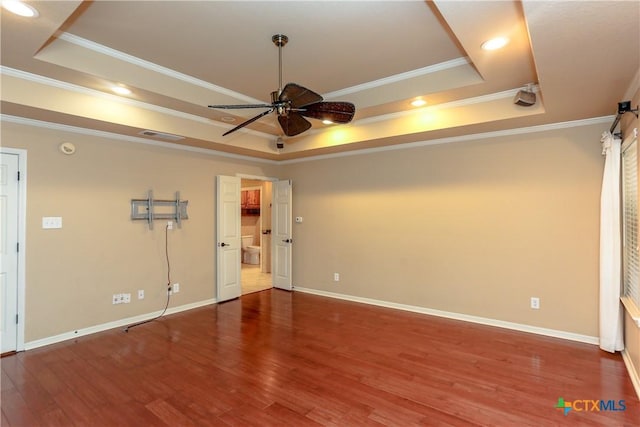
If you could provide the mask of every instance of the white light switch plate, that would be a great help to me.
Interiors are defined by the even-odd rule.
[[[62,217],[42,217],[42,228],[45,229],[58,229],[62,228]]]

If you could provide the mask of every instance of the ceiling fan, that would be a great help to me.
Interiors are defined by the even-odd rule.
[[[221,105],[209,105],[208,108],[224,109],[268,108],[267,110],[229,130],[222,135],[225,136],[240,129],[273,112],[277,113],[279,123],[285,135],[294,136],[304,132],[313,125],[303,117],[308,117],[323,120],[327,120],[333,123],[344,124],[351,121],[355,113],[355,105],[347,102],[323,102],[322,96],[306,88],[294,83],[289,83],[282,87],[282,48],[288,41],[288,36],[276,33],[272,38],[273,43],[278,47],[279,57],[279,87],[277,91],[271,92],[271,104]]]

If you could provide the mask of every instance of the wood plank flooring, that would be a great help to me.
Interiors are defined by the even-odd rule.
[[[620,356],[602,352],[595,346],[310,295],[273,289],[246,295],[233,301],[180,313],[129,330],[116,329],[2,358],[1,398],[2,426],[382,426],[474,426],[640,425],[640,406]],[[625,403],[625,411],[595,410],[577,400],[601,400]],[[556,405],[560,397],[577,406],[566,415]]]

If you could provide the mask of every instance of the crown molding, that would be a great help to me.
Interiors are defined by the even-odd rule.
[[[155,105],[116,95],[54,79],[0,65],[0,76],[4,75],[17,78],[39,84],[85,95],[104,99],[109,101],[168,115],[179,118],[217,127],[228,130],[235,126],[219,122],[203,117]],[[272,135],[250,129],[242,129],[245,133],[264,138],[270,137]]]
[[[109,57],[164,75],[174,79],[212,91],[218,92],[231,97],[251,103],[263,103],[263,101],[255,99],[234,91],[210,83],[186,74],[181,73],[176,71],[122,52],[88,40],[69,33],[62,33],[58,38],[67,42]]]
[[[0,114],[0,122],[16,123],[17,124],[73,133],[135,143],[158,147],[191,152],[254,162],[272,164],[278,164],[278,161],[243,155],[224,152],[216,150],[171,143],[149,139],[84,128],[32,119],[4,114]]]
[[[313,156],[297,159],[292,159],[280,161],[279,164],[291,164],[303,162],[350,156],[367,154],[406,149],[474,140],[526,134],[584,126],[599,124],[605,124],[608,126],[615,116],[604,116],[595,118],[564,122],[541,125],[482,133],[472,134],[428,140],[382,147],[364,149],[345,152]]]
[[[219,125],[206,118],[150,104],[116,95],[54,79],[4,66],[0,66],[0,75],[4,75],[17,78],[39,84],[89,96],[101,98],[106,100],[156,112],[202,123],[211,124],[222,127],[232,127]]]
[[[615,116],[606,116],[594,118],[511,129],[442,138],[388,146],[306,157],[297,159],[281,160],[272,160],[243,155],[239,155],[210,149],[177,144],[89,129],[19,117],[4,114],[0,114],[0,121],[15,123],[24,125],[82,134],[167,148],[204,154],[276,165],[283,165],[335,158],[415,148],[459,142],[550,131],[584,126],[604,124],[608,126]]]
[[[387,120],[391,120],[414,115],[424,112],[433,111],[456,108],[503,99],[514,97],[522,88],[520,87],[499,92],[468,98],[427,106],[420,108],[397,112],[358,120],[357,124],[365,124],[378,122]],[[538,86],[536,85],[532,87],[533,92],[538,92]]]
[[[471,63],[469,59],[465,57],[463,57],[413,70],[407,72],[401,73],[351,87],[331,92],[324,94],[324,97],[331,99],[340,97],[354,93],[375,88],[394,83],[449,69],[465,65],[469,65]]]

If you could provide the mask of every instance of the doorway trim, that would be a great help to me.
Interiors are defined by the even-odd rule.
[[[26,216],[27,194],[27,150],[4,147],[0,147],[0,153],[5,154],[18,155],[18,167],[20,174],[20,179],[18,183],[18,242],[19,246],[17,272],[17,312],[18,316],[16,352],[25,350],[24,340],[25,320],[26,315],[25,310],[25,296],[26,272],[25,274],[26,258]]]
[[[235,176],[244,179],[250,180],[269,181],[273,182],[281,180],[279,179],[281,178],[255,175],[246,174],[240,173],[236,173]]]

